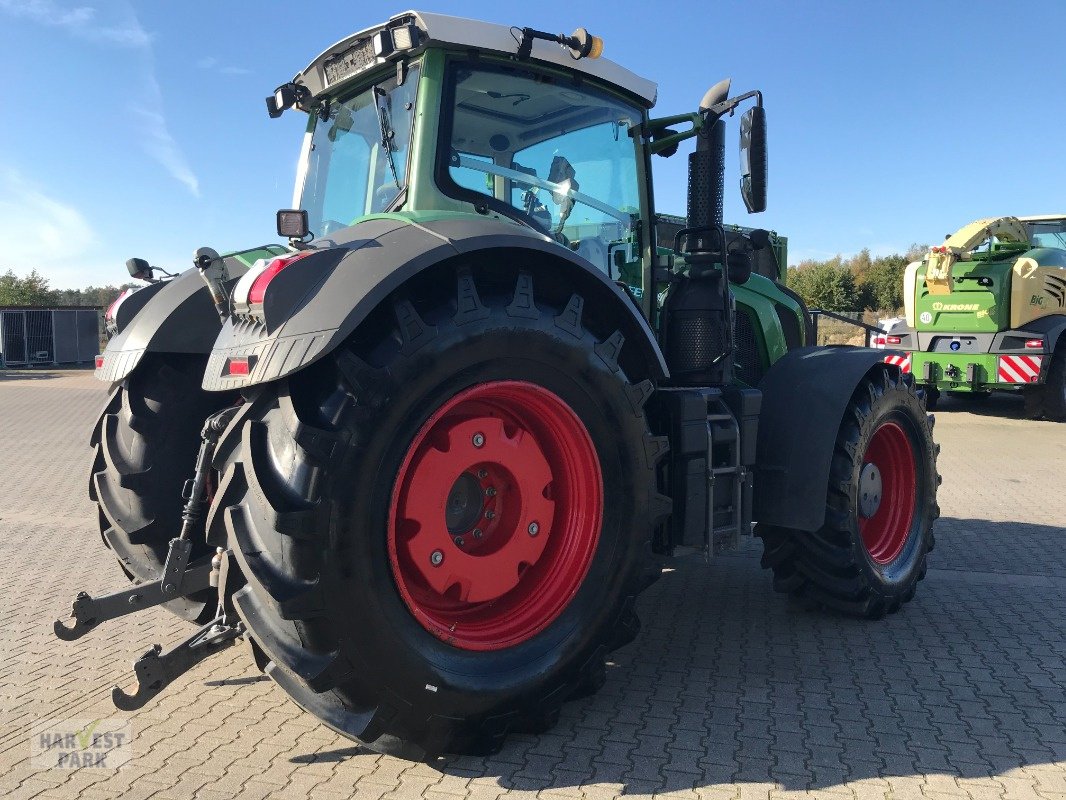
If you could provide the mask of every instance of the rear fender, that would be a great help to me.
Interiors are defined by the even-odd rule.
[[[114,322],[117,332],[124,330],[151,298],[166,286],[166,282],[158,282],[143,287],[139,287],[119,303],[114,315]]]
[[[270,382],[292,374],[321,359],[345,341],[366,318],[397,289],[423,272],[453,262],[457,264],[494,259],[497,264],[534,264],[537,274],[547,268],[584,297],[589,317],[594,311],[610,314],[627,341],[633,343],[645,366],[645,377],[660,379],[667,375],[665,363],[648,323],[621,289],[590,263],[551,239],[528,229],[491,219],[457,215],[419,222],[394,215],[370,218],[334,236],[322,253],[311,255],[279,273],[265,296],[263,320],[247,316],[227,321],[218,336],[203,380],[205,390],[224,391]],[[249,375],[225,376],[226,366],[233,357],[249,358]]]
[[[189,269],[170,281],[141,289],[120,306],[137,299],[131,309],[137,311],[131,319],[123,319],[118,333],[111,339],[102,355],[103,363],[97,367],[95,375],[100,380],[115,382],[127,378],[147,352],[194,354],[209,354],[221,327],[221,322],[207,287],[196,269]],[[287,251],[276,244],[262,247],[231,254],[224,257],[230,278],[226,284],[228,292],[256,259],[274,256]],[[142,303],[138,296],[146,292],[147,301]]]
[[[808,531],[818,530],[824,524],[830,466],[837,436],[846,408],[856,388],[864,377],[876,369],[899,370],[882,362],[886,351],[853,347],[806,347],[791,351],[770,368],[759,385],[763,395],[759,423],[754,491],[754,519],[761,523]]]

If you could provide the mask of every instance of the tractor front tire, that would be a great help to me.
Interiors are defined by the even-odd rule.
[[[447,753],[493,753],[511,731],[542,731],[554,723],[563,700],[596,691],[605,679],[605,655],[632,640],[638,631],[634,599],[660,572],[650,549],[654,529],[670,509],[656,488],[656,464],[666,445],[650,433],[643,408],[653,383],[629,378],[618,362],[625,338],[574,293],[533,294],[533,276],[511,273],[506,285],[496,271],[449,271],[431,288],[408,287],[392,297],[337,352],[288,379],[265,387],[231,427],[218,449],[223,477],[208,526],[226,539],[246,584],[232,595],[237,611],[248,626],[259,665],[303,707],[334,729],[381,752],[417,759]]]
[[[178,535],[182,527],[183,483],[193,475],[204,420],[232,400],[228,397],[202,391],[201,386],[206,357],[179,354],[149,355],[142,360],[133,373],[112,390],[93,432],[90,443],[94,450],[89,489],[90,497],[97,504],[100,534],[106,546],[111,549],[128,578],[135,583],[160,579],[170,540]],[[214,615],[217,597],[213,589],[189,597],[170,601],[163,606],[187,620],[205,621]],[[202,535],[194,539],[193,561],[209,553]]]
[[[774,571],[774,588],[813,605],[820,605],[859,617],[876,618],[895,612],[914,596],[917,583],[926,574],[926,557],[934,543],[931,525],[940,514],[935,497],[940,480],[935,466],[939,448],[932,439],[932,419],[915,390],[911,376],[880,368],[862,381],[851,398],[840,427],[830,470],[825,523],[814,532],[762,525],[756,530],[764,542],[763,566]]]

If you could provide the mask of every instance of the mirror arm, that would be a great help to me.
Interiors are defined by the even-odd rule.
[[[682,132],[671,132],[667,135],[657,137],[647,145],[650,153],[654,155],[677,147],[679,143],[695,136],[703,125],[703,119],[701,113],[695,112],[650,120],[638,129],[643,136],[650,138],[659,132],[664,131],[672,125],[687,123],[692,125],[692,129]]]
[[[714,105],[709,109],[701,109],[701,115],[704,119],[703,124],[712,124],[720,119],[727,114],[732,115],[737,107],[742,102],[753,97],[756,98],[756,105],[762,107],[762,94],[760,90],[753,90]]]
[[[659,131],[663,131],[670,126],[688,122],[693,126],[690,130],[674,133],[657,138],[648,144],[649,152],[653,155],[676,147],[679,143],[695,136],[703,127],[712,125],[727,114],[732,115],[738,106],[745,100],[755,98],[757,107],[763,105],[761,90],[752,90],[714,105],[709,109],[701,109],[697,113],[682,114],[650,120],[639,128],[631,129],[634,131],[638,130],[646,137],[650,137]]]

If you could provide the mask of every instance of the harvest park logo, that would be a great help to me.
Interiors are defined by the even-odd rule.
[[[114,769],[122,766],[132,758],[132,726],[128,720],[117,718],[104,719],[75,719],[50,722],[42,730],[31,737],[31,760],[34,766],[46,768],[75,769]]]

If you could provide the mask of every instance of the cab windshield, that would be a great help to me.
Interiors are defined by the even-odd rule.
[[[1033,247],[1040,247],[1066,249],[1066,219],[1037,221],[1026,222],[1030,232],[1030,239]]]
[[[406,187],[408,158],[418,72],[415,65],[408,69],[404,82],[399,86],[394,75],[340,102],[328,102],[318,110],[308,152],[304,156],[302,187],[299,206],[308,212],[309,229],[313,236],[323,236],[350,225],[363,215],[390,210]]]
[[[463,64],[453,64],[450,79],[442,157],[446,160],[442,187],[446,192],[485,206],[534,227],[568,245],[609,274],[611,246],[626,240],[641,212],[636,153],[630,130],[642,122],[640,109],[570,78],[548,76],[518,67]]]

